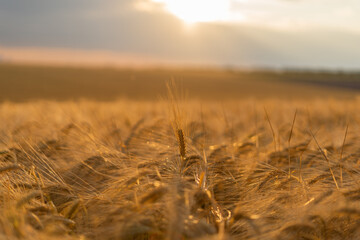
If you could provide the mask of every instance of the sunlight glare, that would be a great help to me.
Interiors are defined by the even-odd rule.
[[[230,20],[230,1],[224,0],[211,0],[213,1],[205,0],[152,0],[154,2],[160,3],[164,4],[165,9],[176,16],[181,19],[185,22],[189,24],[200,22],[206,22],[225,21]]]

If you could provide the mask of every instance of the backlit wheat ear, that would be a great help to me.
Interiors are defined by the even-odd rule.
[[[55,223],[61,223],[70,228],[74,228],[76,226],[76,222],[75,222],[72,220],[64,217],[60,215],[56,216],[57,215],[49,215],[44,218],[44,222],[48,223],[46,224]]]
[[[44,226],[41,221],[37,215],[31,212],[29,212],[26,216],[27,219],[26,219],[29,224],[33,227],[38,230],[43,230],[44,228]]]
[[[309,224],[304,224],[300,223],[298,224],[294,224],[287,227],[283,229],[280,233],[278,237],[278,239],[319,239],[317,235],[317,232],[315,228]]]
[[[184,160],[185,160],[186,151],[186,147],[185,143],[184,134],[182,129],[178,129],[177,132],[178,141],[179,145],[179,149],[180,155],[183,161]]]
[[[203,172],[205,171],[201,172],[199,180],[199,185],[198,183],[199,188],[203,188],[204,183],[205,181],[204,182],[205,176],[205,172]]]
[[[323,193],[314,200],[314,204],[318,204],[322,202],[323,200],[332,195],[333,191],[334,190],[329,190]]]
[[[241,220],[245,220],[251,227],[258,236],[260,234],[260,230],[258,226],[253,221],[259,217],[255,215],[253,216],[249,216],[240,211],[239,208],[236,208],[234,211],[233,215],[230,219],[229,223],[232,225]]]
[[[154,203],[163,197],[167,191],[167,188],[163,187],[159,187],[150,192],[141,198],[140,203],[141,204],[150,204]]]
[[[10,171],[22,169],[21,166],[20,166],[17,164],[14,164],[10,165],[0,168],[0,174],[5,173]]]
[[[75,216],[76,213],[79,208],[81,202],[78,198],[76,201],[75,199],[69,208],[70,209],[66,212],[65,216],[66,218],[71,219]]]
[[[33,191],[19,200],[16,205],[17,208],[19,208],[31,200],[35,198],[43,196],[42,195],[42,191],[36,190],[37,191]]]

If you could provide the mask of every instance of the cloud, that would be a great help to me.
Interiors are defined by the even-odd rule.
[[[1,34],[0,39],[0,43],[10,45],[57,46],[61,47],[92,48],[106,47],[110,49],[119,50],[132,50],[137,47],[140,42],[142,46],[148,45],[149,41],[162,41],[157,35],[166,31],[173,35],[173,28],[180,24],[177,20],[163,14],[154,14],[138,11],[132,7],[132,0],[112,1],[79,0],[75,1],[69,0],[56,1],[52,0],[46,1],[37,0],[33,1],[2,1],[0,4],[0,28]],[[166,38],[167,34],[162,34],[162,38]]]

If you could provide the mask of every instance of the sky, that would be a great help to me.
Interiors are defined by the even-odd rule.
[[[29,59],[30,55],[44,61],[57,61],[71,62],[76,54],[76,61],[98,58],[109,64],[118,60],[124,65],[129,58],[128,63],[144,62],[173,63],[231,67],[270,68],[299,68],[349,70],[360,70],[360,13],[360,1],[356,0],[205,0],[50,0],[0,0],[0,59],[6,60]]]

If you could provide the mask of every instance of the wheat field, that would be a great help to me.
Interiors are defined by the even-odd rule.
[[[242,99],[218,101],[186,99],[178,88],[170,87],[167,95],[158,100],[121,100],[102,102],[89,100],[63,101],[38,100],[19,103],[5,102],[0,103],[0,239],[220,239],[360,239],[360,173],[359,169],[360,117],[360,98],[330,99],[325,98],[282,100],[275,97],[266,99]]]

